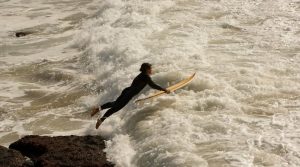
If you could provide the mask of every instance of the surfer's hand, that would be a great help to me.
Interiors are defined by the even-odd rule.
[[[171,91],[167,89],[163,90],[168,94],[172,92]]]

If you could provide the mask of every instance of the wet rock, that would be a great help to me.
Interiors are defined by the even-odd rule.
[[[22,154],[15,150],[13,150],[6,148],[2,146],[0,146],[0,166],[3,167],[21,167],[25,163],[25,159],[22,155]]]
[[[94,167],[110,167],[114,166],[106,160],[106,156],[103,150],[105,147],[104,140],[99,136],[59,136],[55,137],[41,136],[37,136],[27,136],[11,144],[8,148],[14,149],[20,151],[24,155],[30,158],[34,162],[34,166],[42,167],[63,166],[71,166]]]
[[[24,31],[26,32],[16,32],[15,35],[17,37],[21,37],[31,34],[33,32],[28,32]]]

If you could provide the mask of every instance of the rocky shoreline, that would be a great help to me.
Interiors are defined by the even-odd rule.
[[[104,151],[105,145],[104,140],[99,136],[55,136],[57,137],[41,136],[32,135],[30,136],[26,136],[11,144],[8,148],[0,146],[0,167],[31,167],[29,166],[38,167],[57,167],[61,166],[68,167],[78,166],[85,167],[113,167],[114,165],[108,162]]]

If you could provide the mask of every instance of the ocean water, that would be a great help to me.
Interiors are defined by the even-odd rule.
[[[0,96],[0,145],[7,145],[25,135],[35,134],[44,135],[102,135],[107,141],[105,150],[109,160],[119,167],[252,167],[295,167],[300,166],[300,16],[300,2],[295,0],[122,0],[96,0],[61,1],[55,0],[40,2],[29,0],[1,0],[0,5]],[[154,68],[153,80],[165,87],[171,85],[196,72],[196,77],[191,84],[173,93],[137,105],[132,102],[104,122],[98,130],[94,128],[96,119],[89,116],[90,107],[115,99],[125,87],[129,86],[143,62],[150,62]],[[14,31],[29,31],[29,35],[19,38],[14,37]],[[137,98],[153,92],[150,88],[146,88]]]

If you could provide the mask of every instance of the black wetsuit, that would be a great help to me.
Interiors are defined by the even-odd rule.
[[[118,111],[124,107],[128,102],[144,88],[147,84],[151,87],[155,89],[160,90],[166,91],[167,90],[163,88],[153,82],[149,75],[144,73],[140,73],[133,81],[130,87],[125,88],[122,92],[120,96],[113,102],[109,102],[102,105],[101,104],[101,109],[105,109],[110,108],[104,115],[101,119],[103,120],[105,119],[114,113]]]

